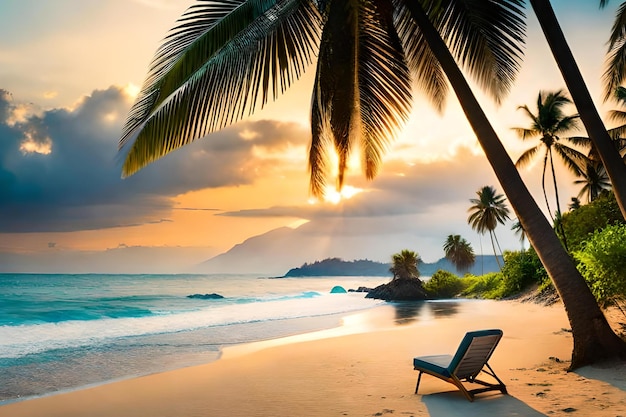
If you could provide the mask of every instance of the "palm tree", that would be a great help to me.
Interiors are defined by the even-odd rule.
[[[445,257],[454,265],[458,272],[463,273],[468,272],[475,262],[475,255],[470,243],[459,235],[448,235],[443,247],[445,253]]]
[[[515,165],[521,167],[528,165],[536,155],[541,154],[543,159],[542,186],[545,202],[552,219],[554,219],[547,197],[545,182],[546,170],[549,164],[552,176],[556,199],[557,213],[561,213],[557,183],[554,164],[554,154],[558,155],[574,175],[580,173],[580,167],[586,159],[586,156],[577,150],[566,145],[561,140],[573,142],[571,138],[560,136],[577,127],[578,115],[564,115],[563,106],[571,103],[562,90],[554,92],[539,92],[536,105],[536,113],[533,113],[526,105],[518,106],[531,121],[531,126],[527,128],[513,128],[522,140],[539,138],[539,143],[521,154]]]
[[[377,135],[382,130],[395,130],[394,123],[404,118],[407,85],[403,66],[396,57],[401,43],[411,73],[436,107],[442,110],[448,79],[495,173],[561,296],[571,323],[574,342],[572,368],[621,353],[626,349],[608,324],[585,282],[532,197],[459,68],[453,53],[479,82],[497,100],[507,91],[518,69],[524,30],[522,0],[490,0],[487,7],[472,6],[471,13],[467,13],[466,3],[455,0],[418,2],[403,0],[393,2],[382,0],[342,2],[343,9],[334,11],[340,1],[274,0],[222,1],[196,5],[188,11],[157,53],[144,87],[130,113],[120,143],[121,150],[127,152],[122,174],[128,175],[169,152],[241,118],[284,90],[298,77],[315,55],[319,27],[323,27],[313,104],[310,164],[312,193],[321,193],[326,174],[327,149],[333,147],[340,155],[340,168],[344,167],[352,142],[345,138],[357,138],[366,154],[366,175],[372,175],[391,136]],[[355,45],[353,49],[355,60],[347,63],[337,42]],[[355,114],[362,116],[362,123],[353,123]],[[443,38],[452,44],[452,53]]]
[[[608,115],[609,120],[619,123],[620,125],[614,128],[609,129],[608,131],[613,142],[614,147],[620,155],[625,164],[626,162],[626,112],[622,109],[616,109],[610,111]],[[623,107],[626,106],[626,88],[619,86],[616,90],[614,96],[615,100]],[[590,151],[589,157],[596,161],[601,161],[596,149],[593,146]]]
[[[515,235],[518,235],[522,248],[522,250],[525,250],[524,245],[526,238],[526,234],[524,229],[521,223],[518,218],[518,220],[514,222],[511,228]]]
[[[390,267],[390,271],[393,275],[392,280],[401,279],[418,279],[420,275],[417,264],[422,261],[417,252],[404,249],[399,253],[392,255],[392,266]]]
[[[529,0],[533,9],[570,93],[580,115],[581,120],[603,163],[611,180],[618,204],[624,218],[626,219],[626,166],[616,152],[611,139],[600,117],[560,26],[549,0]],[[608,97],[615,89],[615,85],[608,85],[605,90]],[[604,7],[609,0],[600,0],[600,6]]]
[[[502,224],[509,219],[509,210],[505,204],[506,199],[502,194],[497,194],[495,188],[491,186],[485,186],[477,191],[478,199],[470,199],[472,205],[468,211],[471,213],[468,218],[468,222],[472,228],[481,234],[489,233],[495,258],[500,269],[503,269],[496,249],[496,243],[502,255],[502,252],[494,231],[498,224]]]
[[[569,209],[571,210],[575,210],[581,207],[581,203],[578,197],[571,197],[571,201],[569,205]]]
[[[579,173],[580,179],[575,180],[574,183],[583,186],[577,197],[579,199],[582,197],[587,196],[587,202],[592,202],[599,196],[602,191],[611,189],[611,184],[605,169],[601,162],[590,160],[587,161],[584,170]]]

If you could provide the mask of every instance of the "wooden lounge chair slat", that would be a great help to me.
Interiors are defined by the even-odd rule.
[[[501,330],[492,329],[468,332],[464,337],[456,352],[453,356],[447,355],[425,356],[414,358],[414,369],[419,371],[415,394],[418,391],[422,373],[426,373],[441,379],[454,385],[472,402],[475,394],[489,391],[498,390],[505,394],[507,393],[505,384],[498,378],[488,363],[503,334]],[[476,378],[482,371],[493,378],[497,382],[487,382]],[[484,387],[468,390],[463,384],[463,382],[478,383]],[[488,371],[483,370],[486,366]]]

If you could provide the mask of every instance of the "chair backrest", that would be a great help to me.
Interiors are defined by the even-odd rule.
[[[468,332],[464,337],[448,368],[449,373],[456,375],[459,379],[463,379],[476,376],[488,361],[503,335],[503,331],[496,329]]]

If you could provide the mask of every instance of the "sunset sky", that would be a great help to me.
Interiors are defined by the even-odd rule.
[[[490,253],[488,237],[481,238],[466,225],[470,198],[485,184],[501,189],[453,95],[449,96],[444,115],[437,114],[416,94],[412,117],[388,154],[377,180],[366,182],[358,169],[351,170],[346,184],[364,191],[340,202],[310,202],[306,159],[310,135],[308,124],[313,67],[284,96],[246,120],[181,149],[126,179],[122,179],[117,145],[124,120],[158,44],[192,0],[5,0],[0,3],[0,244],[1,259],[30,259],[33,269],[45,268],[45,260],[58,253],[93,253],[134,247],[176,249],[176,266],[202,261],[225,251],[248,238],[282,226],[296,227],[309,220],[308,227],[323,232],[337,226],[345,234],[380,237],[371,253],[379,253],[378,261],[388,261],[393,252],[406,247],[416,251],[429,263],[444,256],[441,247],[448,234],[460,234],[471,242],[476,252]],[[521,142],[510,128],[529,124],[517,106],[527,104],[533,110],[538,92],[565,87],[531,10],[527,8],[529,31],[523,66],[513,90],[498,108],[481,94],[476,94],[514,161],[535,142]],[[601,104],[600,84],[608,35],[619,1],[601,11],[593,0],[564,0],[552,2],[589,87],[602,115],[616,104]],[[539,162],[521,173],[541,208],[545,209],[540,185],[541,167]],[[560,170],[558,175],[562,208],[579,192],[570,175]],[[517,249],[521,246],[509,223],[495,230],[504,249]],[[149,263],[151,259],[138,257],[124,262]]]

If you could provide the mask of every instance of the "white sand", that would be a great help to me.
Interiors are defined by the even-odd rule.
[[[282,416],[463,416],[626,416],[626,364],[618,363],[602,367],[588,367],[569,373],[565,371],[572,347],[569,325],[562,306],[545,307],[512,301],[462,303],[456,314],[429,319],[427,315],[419,320],[404,319],[404,325],[389,325],[393,315],[400,314],[392,306],[386,306],[349,317],[344,328],[275,341],[252,344],[226,349],[221,360],[204,365],[117,382],[83,390],[13,403],[0,407],[0,417],[64,417],[105,416],[109,417]],[[490,393],[479,395],[473,403],[469,402],[451,385],[427,375],[422,376],[419,395],[414,394],[417,373],[412,366],[412,357],[430,354],[453,353],[466,331],[499,327],[505,334],[490,362],[497,375],[507,384],[509,395]]]

